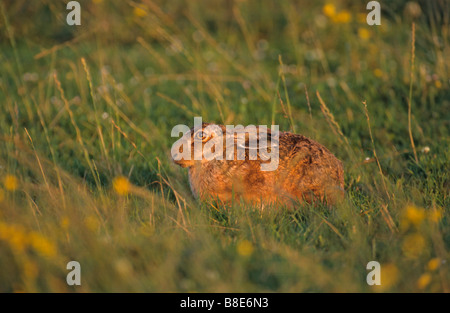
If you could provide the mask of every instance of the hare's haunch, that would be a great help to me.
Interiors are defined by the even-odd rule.
[[[287,132],[272,132],[268,129],[257,127],[252,131],[236,131],[232,133],[222,125],[202,123],[202,127],[193,128],[177,141],[172,148],[172,157],[175,163],[189,169],[189,181],[194,196],[202,199],[217,198],[227,203],[233,199],[256,203],[278,204],[291,205],[297,200],[310,202],[320,200],[332,204],[343,197],[344,191],[344,185],[343,164],[330,151],[320,144],[304,136]]]

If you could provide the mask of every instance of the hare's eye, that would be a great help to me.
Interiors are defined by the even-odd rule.
[[[194,136],[194,139],[199,140],[201,140],[203,142],[207,141],[209,138],[208,134],[205,132],[201,130],[197,132],[196,132]]]

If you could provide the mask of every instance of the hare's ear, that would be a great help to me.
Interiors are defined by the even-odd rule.
[[[280,146],[279,145],[279,133],[277,132],[273,132],[265,127],[263,128],[259,127],[258,138],[258,147],[260,150],[263,149],[267,150],[268,148],[272,148]]]
[[[208,124],[208,126],[204,127],[203,130],[204,135],[207,137],[205,141],[205,142],[215,137],[219,137],[223,135],[222,130],[220,126],[216,124]]]
[[[278,140],[272,134],[271,130],[264,127],[254,127],[247,129],[239,129],[235,130],[234,137],[237,147],[243,148],[251,150],[255,149],[266,149],[272,146],[278,146]]]

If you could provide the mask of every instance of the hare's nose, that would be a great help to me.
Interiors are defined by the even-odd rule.
[[[172,152],[172,158],[175,160],[180,160],[183,152],[183,148],[182,146],[178,149],[174,149]]]
[[[181,161],[183,159],[183,155],[180,153],[173,153],[172,156],[173,160],[176,161]]]

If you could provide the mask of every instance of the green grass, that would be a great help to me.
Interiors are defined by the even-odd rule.
[[[422,3],[422,14],[413,18],[401,0],[382,4],[382,25],[370,27],[361,18],[366,13],[364,0],[349,7],[344,0],[334,2],[337,12],[348,11],[353,20],[339,24],[322,12],[323,3],[288,1],[243,2],[219,1],[217,5],[207,1],[153,1],[131,2],[82,1],[82,26],[65,25],[65,2],[42,1],[29,5],[23,0],[1,5],[0,34],[0,224],[0,292],[97,292],[101,291],[150,292],[448,292],[450,288],[449,260],[450,236],[450,119],[448,10]],[[191,194],[186,171],[170,162],[171,128],[178,124],[193,125],[193,116],[202,116],[203,121],[227,124],[279,124],[281,130],[294,130],[324,144],[344,163],[346,200],[332,209],[299,203],[294,210],[255,207],[198,202]],[[382,285],[376,288],[366,284],[366,264],[373,260],[381,263]],[[73,259],[81,263],[82,286],[66,285],[67,263]],[[123,175],[131,182],[127,195],[117,194],[112,182]],[[412,21],[415,25],[414,67],[411,63]],[[411,105],[411,128],[408,124],[408,101]],[[146,14],[135,11],[139,4]]]

